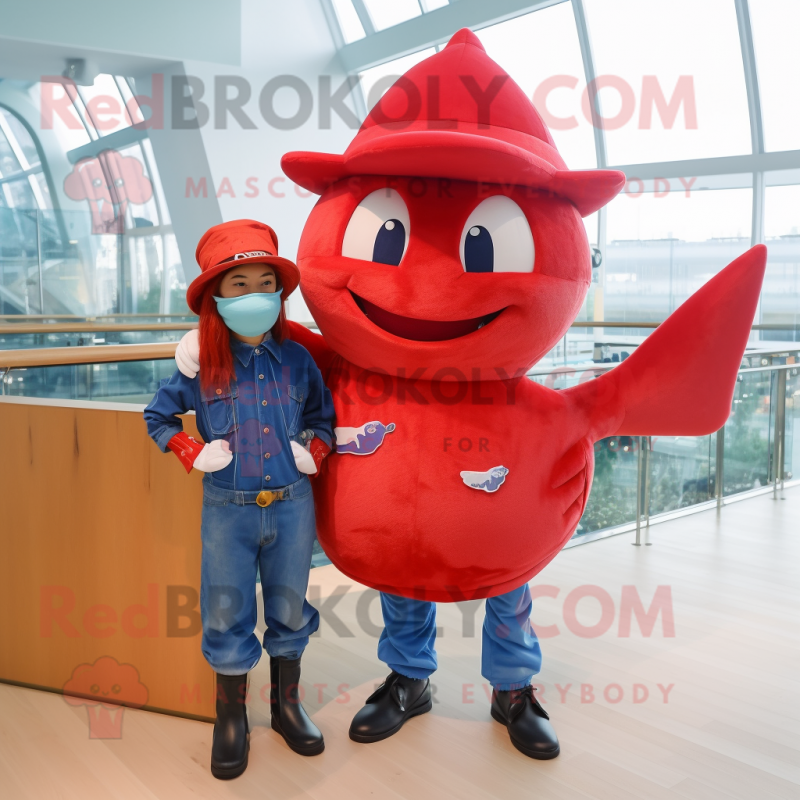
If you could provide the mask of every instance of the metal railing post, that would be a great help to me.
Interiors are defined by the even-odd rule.
[[[642,453],[642,459],[644,475],[644,489],[643,510],[645,518],[646,541],[645,546],[651,546],[649,539],[650,513],[650,465],[651,439],[648,435],[641,438],[641,444],[640,449]]]
[[[715,492],[717,512],[721,510],[723,503],[724,463],[725,425],[716,432],[716,463],[715,486]]]
[[[634,546],[641,546],[641,525],[642,509],[643,459],[641,442],[643,437],[638,437],[637,460],[637,478],[636,501],[636,540]]]
[[[44,303],[43,280],[42,248],[41,237],[40,219],[39,219],[41,212],[37,210],[36,214],[37,250],[39,295],[40,305],[40,313],[45,314]]]
[[[773,474],[774,482],[773,499],[778,500],[778,487],[780,482],[781,494],[781,499],[784,499],[782,495],[784,471],[785,412],[786,404],[786,369],[779,369],[777,375],[775,425],[774,439],[775,443],[774,467]]]

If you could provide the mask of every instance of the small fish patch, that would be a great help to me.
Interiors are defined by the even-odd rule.
[[[497,466],[483,472],[471,471],[461,471],[460,475],[465,485],[471,488],[484,491],[488,493],[496,492],[504,482],[509,471],[509,469],[502,466]]]
[[[336,453],[350,453],[360,455],[366,455],[374,453],[383,442],[385,435],[394,431],[396,426],[393,422],[386,425],[379,421],[370,421],[359,427],[340,427],[334,428],[336,439]]]

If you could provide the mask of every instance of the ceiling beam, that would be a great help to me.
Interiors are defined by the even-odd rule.
[[[766,153],[676,161],[623,165],[613,165],[608,168],[622,171],[630,178],[638,178],[644,180],[659,178],[689,178],[702,176],[775,171],[794,169],[800,169],[800,150],[792,150]]]
[[[458,0],[447,5],[346,45],[338,53],[345,71],[352,74],[447,41],[458,30],[466,26],[474,30],[482,28],[566,1],[564,0],[492,0],[491,4],[483,0]]]

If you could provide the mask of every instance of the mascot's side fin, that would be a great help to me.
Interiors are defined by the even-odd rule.
[[[757,244],[722,270],[688,299],[619,366],[598,378],[568,390],[581,405],[588,405],[595,439],[613,435],[707,435],[721,428],[729,416],[738,371],[756,310],[766,266],[767,248]]]

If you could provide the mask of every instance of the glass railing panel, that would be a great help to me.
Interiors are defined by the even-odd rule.
[[[723,495],[727,496],[767,485],[770,478],[770,464],[772,444],[772,402],[774,371],[742,372],[736,382],[732,411],[725,427]]]
[[[120,344],[146,344],[179,341],[186,332],[186,329],[147,331],[107,331],[100,328],[96,331],[89,331],[53,333],[16,333],[0,334],[0,350],[30,349],[81,346],[96,346]]]
[[[635,521],[637,505],[636,501],[638,456],[638,437],[620,436],[600,440],[594,445],[595,463],[592,489],[587,505],[576,532],[577,536],[606,528],[610,528]]]
[[[651,437],[649,457],[649,514],[653,515],[673,511],[713,499],[715,495],[715,449],[716,435],[700,437]]]
[[[3,395],[12,396],[142,404],[149,403],[162,379],[171,377],[177,366],[172,358],[147,361],[50,366],[11,369],[3,378]]]

